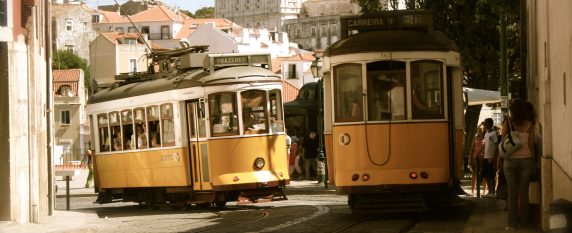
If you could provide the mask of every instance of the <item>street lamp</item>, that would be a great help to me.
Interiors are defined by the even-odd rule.
[[[319,55],[315,53],[315,59],[312,63],[310,67],[313,77],[318,80],[318,97],[319,111],[317,116],[319,145],[318,146],[318,159],[317,157],[318,165],[318,174],[322,176],[320,181],[323,181],[326,189],[328,186],[328,178],[327,163],[327,159],[324,152],[324,144],[323,139],[324,135],[323,124],[323,90],[322,67],[322,62]]]

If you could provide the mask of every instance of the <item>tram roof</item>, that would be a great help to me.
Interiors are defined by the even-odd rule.
[[[120,85],[115,85],[107,89],[98,92],[89,98],[88,104],[92,104],[114,100],[125,98],[166,91],[186,88],[198,86],[217,85],[246,82],[257,82],[280,81],[280,76],[266,69],[260,67],[244,66],[239,66],[235,67],[230,67],[219,69],[211,74],[203,69],[194,69],[172,77],[166,78],[162,78],[151,80]]]
[[[377,30],[375,31],[368,31],[359,33],[338,41],[329,47],[326,52],[326,56],[331,56],[349,54],[364,52],[377,52],[406,51],[459,51],[454,42],[448,39],[446,35],[439,31],[427,31],[405,30]]]

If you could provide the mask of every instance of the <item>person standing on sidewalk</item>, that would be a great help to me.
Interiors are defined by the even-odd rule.
[[[85,184],[85,188],[89,188],[93,186],[93,176],[94,178],[93,171],[93,150],[87,150],[85,155],[84,159],[87,165],[88,170],[88,174],[87,179]]]
[[[496,164],[497,146],[498,136],[497,132],[493,128],[494,124],[492,118],[486,118],[483,123],[486,131],[485,136],[484,158],[482,172],[487,185],[488,190],[488,194],[485,196],[491,197],[495,195],[495,190],[496,184],[495,180],[496,176]]]
[[[518,131],[518,134],[523,144],[522,147],[513,153],[510,158],[504,159],[503,166],[508,188],[508,218],[506,230],[514,230],[519,226],[528,226],[530,218],[529,185],[534,168],[535,160],[535,134],[534,125],[530,116],[530,113],[532,105],[523,100],[517,100],[512,101],[510,108],[510,118],[504,121],[501,135],[503,136],[507,134],[510,129],[508,125],[510,122],[513,131]]]
[[[485,139],[485,130],[481,123],[477,129],[477,133],[474,139],[471,152],[471,159],[469,162],[469,166],[472,170],[471,181],[471,195],[475,195],[475,187],[481,184],[481,174],[481,169],[483,162],[484,151]],[[480,188],[479,191],[480,193]]]

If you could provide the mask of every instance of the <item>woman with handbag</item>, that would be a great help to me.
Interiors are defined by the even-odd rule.
[[[535,153],[534,140],[534,126],[529,113],[531,105],[525,101],[516,99],[511,103],[510,110],[510,117],[504,121],[502,131],[503,143],[508,135],[517,135],[523,145],[514,151],[510,156],[504,156],[504,162],[503,166],[508,188],[508,224],[505,230],[514,230],[519,226],[525,226],[529,223],[530,215],[529,192],[529,184],[533,170],[534,158]]]

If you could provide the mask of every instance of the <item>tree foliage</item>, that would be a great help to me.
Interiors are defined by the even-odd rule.
[[[58,50],[54,52],[53,56],[52,70],[78,69],[82,69],[84,72],[84,84],[88,89],[91,88],[90,76],[89,67],[87,60],[80,57],[70,50]]]
[[[194,18],[214,18],[214,7],[204,7],[200,9],[199,9],[193,14],[192,12],[185,10],[181,10],[183,13]]]

